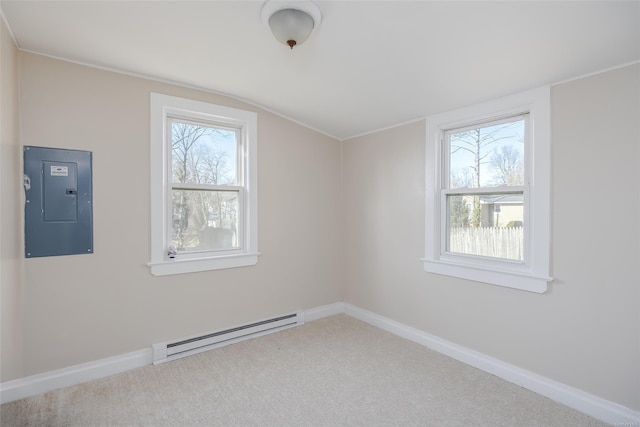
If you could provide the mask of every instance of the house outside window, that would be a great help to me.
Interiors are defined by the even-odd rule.
[[[550,182],[550,132],[549,87],[535,90],[427,118],[426,201],[426,246],[424,264],[425,271],[541,293],[546,291],[549,280]]]
[[[149,265],[153,275],[163,275],[202,271],[253,265],[257,262],[257,221],[256,142],[257,122],[255,113],[187,99],[152,93],[150,98],[151,104],[151,261]]]

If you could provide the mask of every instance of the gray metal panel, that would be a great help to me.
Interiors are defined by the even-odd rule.
[[[45,222],[77,221],[78,217],[77,188],[77,167],[76,163],[61,162],[52,162],[44,161],[43,166],[43,213]]]
[[[38,257],[93,253],[92,212],[92,153],[87,151],[24,146],[25,200],[25,257]]]

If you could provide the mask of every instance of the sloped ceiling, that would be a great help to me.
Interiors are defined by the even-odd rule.
[[[322,13],[322,22],[307,42],[291,50],[277,42],[260,18],[263,1],[1,1],[0,5],[20,49],[87,64],[175,82],[230,95],[266,108],[341,140],[465,105],[607,69],[640,60],[640,1],[501,1],[314,1]]]

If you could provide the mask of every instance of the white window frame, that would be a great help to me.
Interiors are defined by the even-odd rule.
[[[427,117],[426,122],[426,209],[425,248],[424,269],[428,272],[539,293],[545,293],[551,280],[550,273],[550,226],[551,156],[550,87],[540,88],[448,112]],[[528,139],[525,150],[524,215],[524,261],[518,261],[446,252],[446,227],[443,222],[445,205],[443,195],[446,191],[443,182],[444,133],[449,130],[526,113],[529,115]],[[504,187],[497,187],[496,191],[501,191]]]
[[[150,93],[150,102],[151,218],[151,259],[148,264],[151,274],[158,276],[187,273],[255,265],[258,259],[257,240],[257,115],[253,112],[162,94]],[[218,123],[222,125],[240,129],[240,149],[238,153],[240,169],[238,179],[240,186],[240,208],[239,234],[242,238],[240,248],[233,250],[201,252],[181,255],[171,258],[167,252],[171,243],[172,228],[168,219],[171,218],[171,143],[167,125],[169,117],[208,123]]]

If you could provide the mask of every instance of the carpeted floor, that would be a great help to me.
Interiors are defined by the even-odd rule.
[[[312,426],[563,426],[600,426],[605,425],[585,415],[524,389],[345,315],[337,315],[287,330],[156,366],[149,366],[106,378],[5,404],[0,407],[1,426]]]

